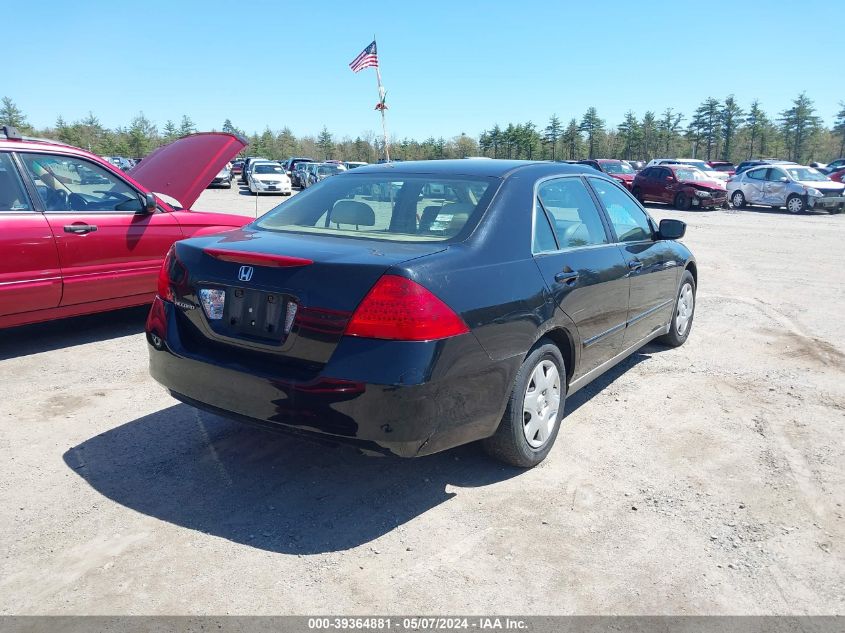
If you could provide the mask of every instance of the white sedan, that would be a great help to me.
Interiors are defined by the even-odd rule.
[[[292,190],[291,181],[284,168],[278,162],[264,161],[252,163],[248,175],[248,183],[249,190],[252,194],[269,193],[291,195]]]

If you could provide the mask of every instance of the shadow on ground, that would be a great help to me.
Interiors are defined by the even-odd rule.
[[[455,494],[446,487],[481,487],[519,476],[523,471],[493,462],[475,445],[464,446],[432,456],[410,460],[365,455],[348,446],[324,444],[246,426],[179,404],[102,433],[65,452],[65,463],[102,495],[128,508],[167,522],[265,550],[295,554],[311,554],[343,550],[369,542],[447,501]],[[660,348],[654,347],[634,355],[576,394],[567,406],[569,413],[585,405],[595,394]]]
[[[141,306],[78,317],[64,319],[0,330],[0,360],[4,360],[100,341],[127,336],[143,332],[149,306]]]

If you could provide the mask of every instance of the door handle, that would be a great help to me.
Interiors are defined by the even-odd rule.
[[[85,234],[97,231],[98,227],[96,225],[82,224],[73,224],[69,225],[64,225],[64,233],[81,234]]]
[[[642,268],[643,264],[640,260],[636,259],[635,259],[633,260],[628,261],[628,268],[632,271],[638,270]]]
[[[579,273],[575,271],[561,271],[556,274],[554,278],[556,282],[562,283],[566,283],[568,285],[574,285],[577,281],[579,277]]]

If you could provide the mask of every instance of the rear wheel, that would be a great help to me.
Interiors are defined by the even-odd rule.
[[[695,281],[692,274],[687,269],[683,275],[677,297],[669,332],[658,339],[659,342],[670,347],[677,347],[683,344],[687,339],[692,327],[695,309]]]
[[[678,193],[675,198],[674,202],[676,207],[681,210],[688,210],[690,207],[690,200],[685,193]]]
[[[806,204],[802,196],[795,194],[791,194],[787,199],[786,203],[786,207],[789,212],[793,214],[798,214],[804,212],[806,208]]]
[[[731,199],[731,203],[734,208],[744,208],[746,205],[746,200],[742,191],[737,190],[732,194]]]
[[[483,448],[491,456],[510,465],[525,468],[536,466],[547,456],[555,441],[563,414],[566,385],[565,365],[558,347],[546,339],[542,339],[529,354],[518,371],[503,418],[495,434],[482,441]]]

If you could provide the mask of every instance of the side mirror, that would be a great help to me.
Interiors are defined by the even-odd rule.
[[[685,235],[686,227],[686,223],[679,220],[671,219],[662,219],[659,224],[658,235],[660,239],[671,240],[681,239]]]
[[[150,193],[146,193],[144,199],[144,206],[142,212],[149,213],[154,213],[157,208],[157,204],[154,195]]]
[[[787,177],[783,176],[778,179],[778,181],[784,183],[789,182],[789,180]]]

